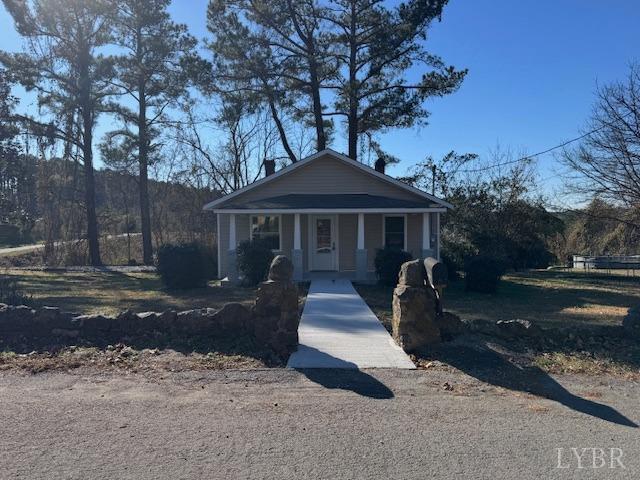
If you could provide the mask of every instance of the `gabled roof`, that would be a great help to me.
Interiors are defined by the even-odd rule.
[[[394,185],[399,188],[431,201],[447,208],[454,208],[451,204],[437,197],[402,182],[388,175],[381,173],[366,165],[352,159],[331,149],[325,149],[285,167],[272,175],[262,178],[249,185],[229,194],[208,203],[202,208],[205,210],[210,210],[240,195],[287,175],[304,166],[322,157],[328,156],[360,170],[367,174]]]

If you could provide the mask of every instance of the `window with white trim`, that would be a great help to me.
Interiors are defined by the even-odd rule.
[[[404,215],[398,216],[384,216],[384,247],[396,250],[405,250],[405,222],[406,220]]]
[[[251,219],[250,229],[251,239],[262,239],[266,241],[272,250],[280,250],[280,215],[253,215]]]

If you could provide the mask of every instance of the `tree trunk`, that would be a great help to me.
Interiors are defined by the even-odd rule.
[[[317,150],[320,151],[326,149],[326,139],[323,120],[322,107],[319,84],[317,69],[317,64],[314,57],[310,57],[309,62],[313,109],[317,139]],[[314,55],[312,51],[310,55]]]
[[[275,124],[279,133],[280,138],[284,148],[292,163],[297,163],[297,158],[290,146],[282,123],[279,118],[278,113],[273,100],[271,97],[268,98],[269,104],[271,114]]]
[[[351,14],[349,32],[349,46],[350,50],[349,67],[348,108],[348,156],[354,160],[357,160],[358,132],[358,105],[357,66],[356,9],[356,2],[351,0]]]
[[[138,144],[139,156],[138,160],[139,166],[139,195],[140,207],[141,227],[143,250],[143,263],[150,266],[153,262],[153,254],[148,187],[148,143],[146,111],[146,96],[144,81],[141,81],[139,87]]]
[[[91,90],[89,68],[89,53],[87,48],[80,61],[80,104],[82,119],[82,137],[83,163],[85,182],[85,204],[87,220],[87,236],[89,251],[89,257],[91,265],[96,266],[102,265],[100,256],[98,226],[97,221],[95,198],[95,183],[93,163],[92,140],[93,118],[93,107],[91,97]]]

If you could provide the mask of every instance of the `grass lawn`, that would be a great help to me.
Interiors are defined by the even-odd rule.
[[[555,326],[620,324],[629,307],[640,303],[640,278],[636,277],[586,275],[578,272],[544,271],[508,274],[504,277],[497,294],[483,294],[464,291],[464,281],[453,282],[444,292],[444,308],[467,320],[478,318],[495,321],[501,320],[522,319],[533,321],[547,327]],[[392,287],[366,286],[360,285],[356,288],[385,325],[389,325],[391,316]]]
[[[166,291],[163,287],[158,275],[154,273],[130,273],[108,272],[90,273],[7,270],[0,273],[18,280],[20,290],[25,294],[32,297],[34,304],[42,306],[58,306],[64,310],[86,314],[115,314],[129,308],[135,312],[152,311],[160,311],[168,309],[183,310],[199,308],[219,308],[229,302],[238,302],[249,305],[254,301],[256,289],[252,288],[223,288],[218,286],[182,291]]]
[[[626,277],[618,275],[586,275],[582,272],[544,271],[509,274],[505,276],[496,295],[465,292],[463,281],[453,282],[444,292],[445,309],[456,314],[465,320],[482,319],[493,321],[516,319],[530,320],[544,327],[557,327],[609,325],[619,325],[630,307],[640,303],[640,278]],[[428,368],[442,364],[446,368],[453,367],[474,375],[480,370],[490,371],[499,376],[503,372],[508,376],[524,367],[532,371],[559,373],[614,374],[636,379],[640,377],[640,347],[634,339],[622,338],[591,339],[576,329],[577,341],[565,345],[552,342],[542,344],[526,341],[507,342],[480,336],[468,335],[423,351],[414,358],[419,366]],[[386,327],[391,330],[391,317],[392,287],[358,285],[357,289]]]

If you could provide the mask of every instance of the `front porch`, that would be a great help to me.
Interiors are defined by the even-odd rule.
[[[440,208],[422,208],[418,209],[379,209],[373,213],[370,209],[350,210],[299,210],[257,209],[217,213],[219,232],[219,245],[218,260],[220,277],[231,283],[239,281],[236,260],[236,248],[240,242],[254,238],[265,238],[272,242],[274,253],[288,256],[294,265],[294,280],[307,281],[323,279],[345,279],[362,283],[375,283],[375,252],[385,246],[406,250],[416,258],[440,255],[440,214],[445,210]]]

